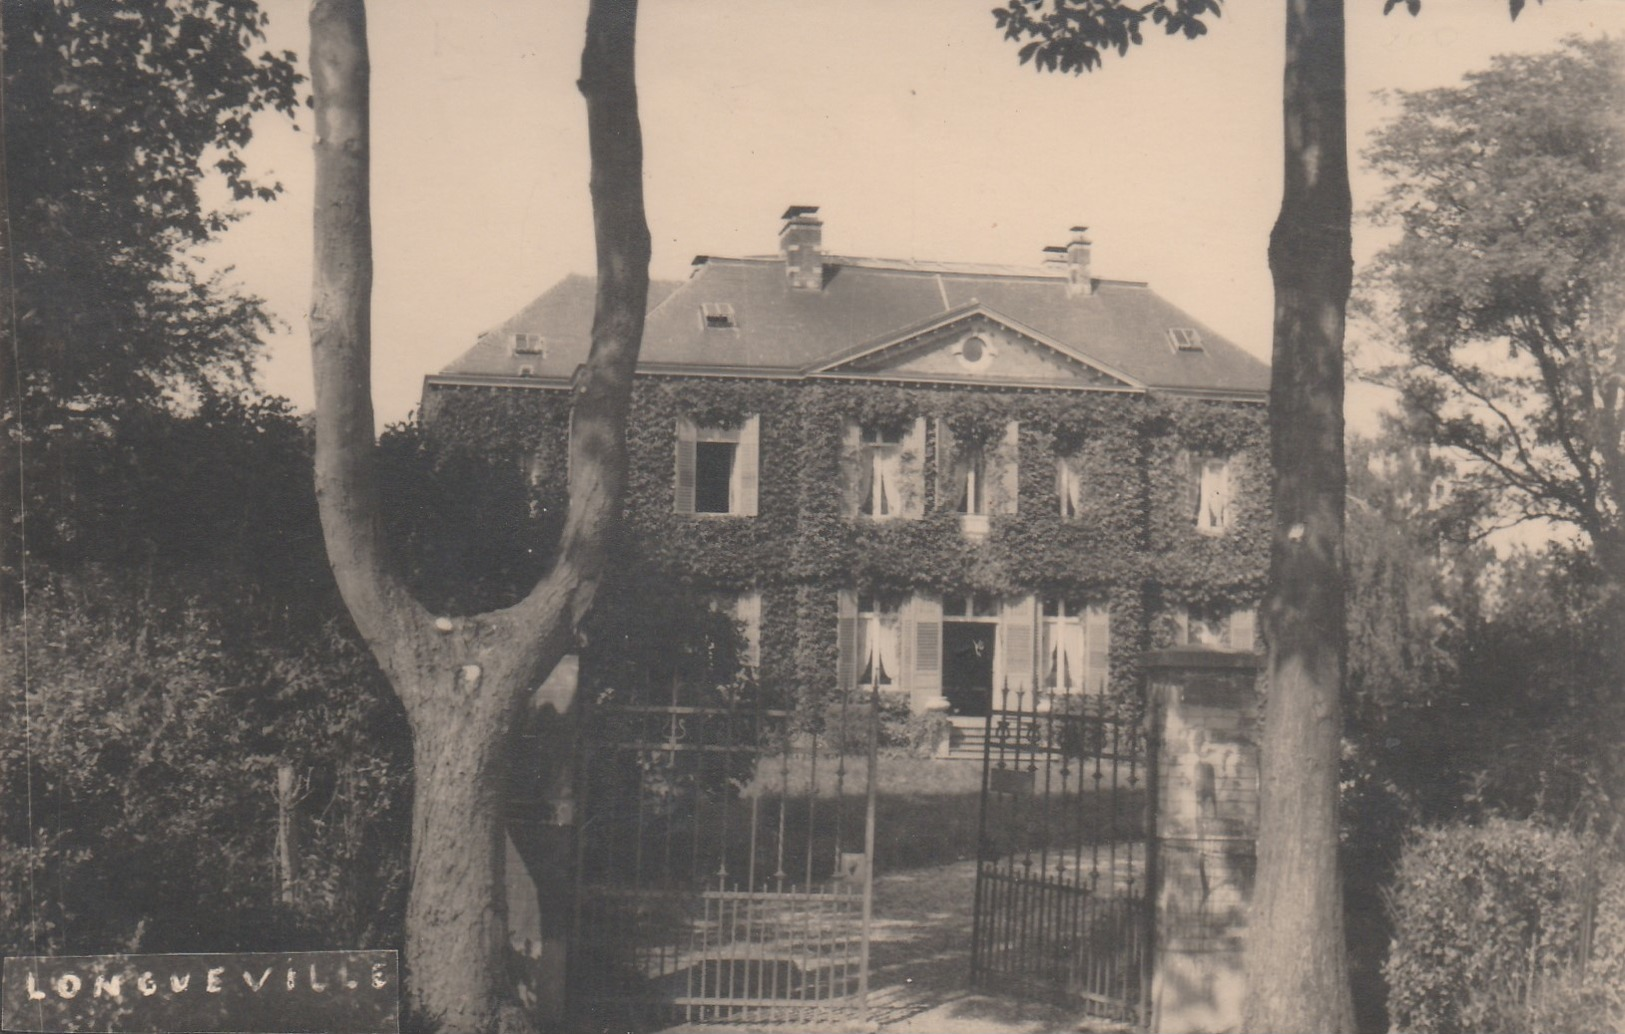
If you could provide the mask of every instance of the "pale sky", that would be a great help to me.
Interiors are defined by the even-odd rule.
[[[1268,357],[1272,298],[1265,248],[1279,199],[1283,2],[1232,0],[1204,40],[1161,37],[1084,77],[1033,73],[994,29],[988,0],[643,0],[638,55],[654,277],[684,278],[694,254],[764,254],[775,250],[779,215],[788,204],[819,204],[833,254],[1032,264],[1075,223],[1091,226],[1097,275],[1141,280],[1258,356]],[[400,420],[416,405],[423,380],[565,274],[594,270],[584,104],[575,89],[587,0],[375,0],[369,11],[373,73],[374,395],[380,422]],[[1565,34],[1625,33],[1625,0],[1548,0],[1509,23],[1504,0],[1426,0],[1422,16],[1381,15],[1382,0],[1349,0],[1350,140],[1357,151],[1384,115],[1374,90],[1450,85],[1500,52],[1551,50]],[[262,383],[305,409],[313,402],[306,317],[311,286],[312,116],[303,109],[300,130],[266,116],[248,155],[251,167],[288,188],[274,204],[254,206],[211,253],[288,326],[272,340]],[[304,0],[261,0],[272,19],[270,45],[307,54]],[[1356,168],[1355,204],[1368,204],[1379,184]],[[1378,239],[1368,230],[1357,235],[1356,258],[1370,255]],[[1373,397],[1351,390],[1351,424]]]

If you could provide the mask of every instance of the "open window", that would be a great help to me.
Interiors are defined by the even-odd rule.
[[[1223,535],[1234,522],[1234,468],[1237,462],[1231,457],[1182,452],[1180,460],[1185,487],[1185,506],[1198,532],[1208,535]]]
[[[1008,421],[1003,436],[987,444],[958,440],[945,419],[937,422],[937,506],[941,509],[960,514],[962,527],[970,535],[986,534],[988,515],[1017,513],[1018,492],[1018,423]]]
[[[900,688],[902,679],[901,620],[902,602],[899,598],[880,594],[859,594],[857,598],[856,649],[857,685],[862,686],[879,686],[885,688]]]
[[[1056,481],[1060,515],[1063,520],[1072,520],[1077,518],[1082,511],[1083,499],[1082,481],[1079,458],[1075,456],[1059,456],[1056,460]]]
[[[1110,629],[1108,608],[1105,604],[1048,597],[1042,603],[1040,654],[1040,680],[1044,689],[1060,695],[1082,694],[1099,695],[1106,693],[1109,681]]]
[[[860,476],[863,482],[860,491],[860,514],[881,518],[898,516],[902,511],[901,458],[903,447],[903,433],[889,429],[867,428],[862,431],[860,457]]]
[[[842,464],[847,515],[876,519],[915,518],[923,516],[923,465],[921,461],[926,428],[922,417],[895,425],[861,425],[855,420],[847,420]]]
[[[678,418],[675,507],[677,513],[754,516],[757,512],[759,449],[759,416],[752,415],[733,428],[700,426],[685,418]]]

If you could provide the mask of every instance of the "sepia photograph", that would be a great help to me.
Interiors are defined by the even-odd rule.
[[[868,1034],[1625,1032],[1625,0],[0,0],[0,1031],[241,1034]]]

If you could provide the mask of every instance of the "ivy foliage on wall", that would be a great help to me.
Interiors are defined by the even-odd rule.
[[[1265,411],[1256,405],[1107,393],[994,391],[833,382],[817,383],[649,378],[636,385],[628,439],[630,461],[622,566],[659,581],[719,594],[758,588],[763,594],[762,682],[814,689],[834,679],[834,590],[1025,594],[1111,602],[1113,687],[1132,690],[1140,650],[1166,642],[1168,624],[1151,617],[1176,606],[1251,606],[1261,594],[1268,556],[1268,462]],[[530,519],[554,536],[566,496],[568,392],[439,388],[426,401],[424,441],[433,455],[479,457],[480,468],[507,471],[528,492]],[[759,516],[681,515],[674,512],[675,433],[679,416],[705,427],[735,426],[760,414]],[[842,476],[847,421],[898,435],[925,416],[924,471],[924,517],[881,521],[848,515]],[[935,444],[939,420],[958,442],[994,447],[1012,419],[1020,424],[1016,512],[994,514],[985,540],[969,541],[940,496]],[[1201,534],[1187,506],[1190,466],[1181,456],[1231,456],[1232,518],[1224,534]],[[1070,457],[1083,487],[1076,517],[1061,517],[1055,465],[1058,457]]]

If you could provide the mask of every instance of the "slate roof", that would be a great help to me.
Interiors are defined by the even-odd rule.
[[[935,325],[957,313],[975,312],[1003,321],[1051,347],[1086,357],[1142,388],[1176,393],[1262,399],[1268,388],[1269,367],[1162,298],[1143,283],[1096,279],[1092,294],[1068,293],[1065,270],[825,256],[824,290],[797,290],[788,284],[782,257],[700,258],[687,282],[654,281],[639,368],[644,373],[786,378],[839,376],[838,361],[905,338],[911,328]],[[485,336],[429,384],[531,383],[550,387],[566,381],[587,353],[593,308],[593,278],[572,274]],[[546,339],[545,355],[514,355],[512,334],[538,333]],[[1172,328],[1195,328],[1203,346],[1199,351],[1175,350],[1168,335]],[[737,326],[708,329],[702,314],[708,307],[727,306]],[[531,368],[520,381],[520,367]]]

